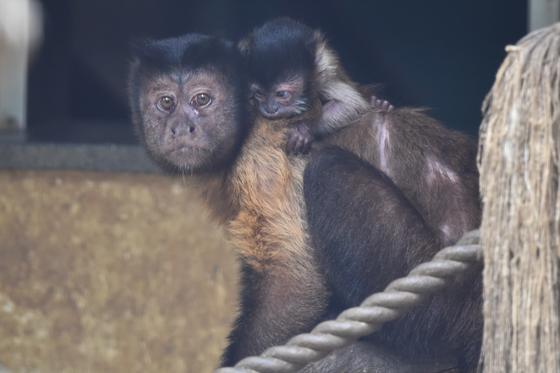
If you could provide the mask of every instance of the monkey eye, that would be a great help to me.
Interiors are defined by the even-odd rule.
[[[280,90],[275,92],[276,97],[282,99],[287,100],[291,97],[291,93],[288,91],[284,90]]]
[[[200,93],[196,95],[191,99],[191,105],[192,105],[196,107],[203,107],[207,106],[212,102],[212,98],[208,94],[204,93]]]
[[[173,97],[169,96],[162,96],[159,100],[157,104],[158,109],[161,111],[166,112],[172,112],[175,106],[175,101]]]

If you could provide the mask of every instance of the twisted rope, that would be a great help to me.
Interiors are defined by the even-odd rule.
[[[431,261],[418,265],[407,276],[391,282],[383,292],[375,293],[364,300],[361,305],[345,310],[336,319],[320,323],[310,333],[300,334],[290,339],[285,345],[271,347],[258,356],[253,356],[242,359],[234,367],[217,369],[214,373],[288,373],[295,372],[310,363],[318,361],[333,351],[349,345],[358,339],[380,329],[383,324],[401,317],[412,308],[420,304],[429,296],[443,289],[457,276],[466,272],[472,264],[481,260],[482,252],[479,242],[479,230],[466,233],[457,244],[443,249],[437,253]]]

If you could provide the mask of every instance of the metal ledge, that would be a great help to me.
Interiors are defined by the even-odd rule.
[[[114,145],[68,144],[36,144],[30,143],[12,144],[0,143],[0,170],[70,170],[141,173],[161,173],[160,169],[147,155],[142,147],[138,145]]]

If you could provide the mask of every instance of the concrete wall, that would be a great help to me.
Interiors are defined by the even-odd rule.
[[[153,175],[74,172],[0,171],[0,362],[12,371],[59,372],[207,372],[216,366],[235,312],[237,269],[233,252],[225,242],[222,232],[207,219],[195,196],[182,180]]]

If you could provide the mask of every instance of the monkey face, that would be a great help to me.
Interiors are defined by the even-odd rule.
[[[254,83],[250,85],[250,89],[251,101],[253,105],[259,112],[264,117],[271,120],[288,118],[302,114],[309,109],[308,104],[309,100],[306,94],[306,87],[305,80],[302,75],[297,75],[268,86],[262,84]]]
[[[236,101],[237,93],[233,84],[224,76],[218,72],[208,69],[185,70],[168,73],[161,73],[144,76],[139,86],[138,105],[140,116],[139,132],[152,156],[163,164],[180,171],[195,172],[208,171],[218,168],[234,158],[243,132],[240,116],[240,106]]]

